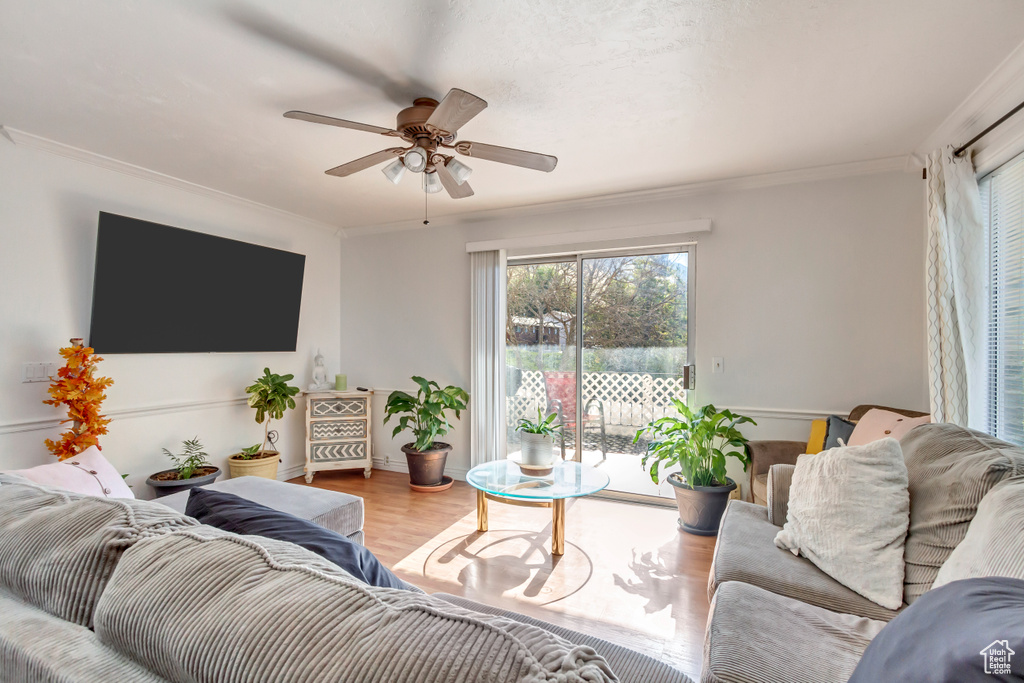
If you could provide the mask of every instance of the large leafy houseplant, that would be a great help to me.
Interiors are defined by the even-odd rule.
[[[450,431],[449,413],[459,419],[467,406],[469,395],[464,389],[450,385],[443,388],[436,382],[415,376],[411,379],[420,387],[415,395],[402,391],[394,391],[389,395],[386,406],[384,424],[388,423],[393,416],[398,416],[398,425],[393,429],[392,438],[408,429],[416,440],[402,447],[407,459],[410,475],[410,481],[414,488],[443,490],[451,483],[444,484],[444,465],[451,445],[437,441]]]
[[[679,399],[673,399],[673,404],[681,417],[667,416],[653,421],[638,431],[633,439],[636,444],[645,433],[652,437],[642,461],[642,467],[648,468],[653,483],[660,483],[660,472],[668,467],[679,464],[680,472],[670,476],[677,476],[690,487],[726,486],[726,457],[734,457],[741,461],[745,470],[749,465],[749,457],[745,450],[747,440],[737,428],[741,423],[757,424],[751,418],[735,414],[728,410],[719,410],[709,404],[693,410]]]
[[[749,465],[749,457],[745,448],[748,440],[737,427],[742,424],[756,424],[751,418],[736,414],[728,410],[719,410],[710,404],[691,410],[682,400],[674,399],[673,404],[680,416],[667,416],[653,421],[638,431],[633,439],[636,444],[645,433],[652,437],[642,461],[642,466],[649,469],[653,483],[660,483],[663,473],[671,467],[678,465],[681,471],[669,473],[667,480],[672,484],[680,514],[679,526],[687,532],[699,535],[716,535],[731,492],[737,488],[737,484],[726,476],[727,457],[734,457],[742,463],[745,470]]]
[[[279,420],[283,418],[285,412],[296,407],[294,397],[300,389],[287,383],[295,378],[293,374],[279,375],[272,372],[266,367],[262,376],[258,377],[254,383],[244,390],[249,394],[248,405],[256,410],[255,421],[264,426],[264,439],[260,447],[260,451],[253,451],[247,448],[240,454],[239,459],[249,459],[255,457],[257,453],[266,449],[270,431],[269,427],[272,420]]]
[[[466,409],[469,397],[467,392],[461,388],[450,385],[442,389],[436,382],[416,376],[411,378],[419,387],[417,394],[413,395],[403,391],[394,391],[389,395],[386,406],[386,415],[383,422],[388,423],[392,416],[399,415],[398,424],[391,434],[393,438],[406,429],[411,431],[415,439],[413,447],[416,451],[423,452],[431,449],[439,437],[446,435],[452,429],[447,415],[452,412],[457,420],[461,417],[461,412]]]

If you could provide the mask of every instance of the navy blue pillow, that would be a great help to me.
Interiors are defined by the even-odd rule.
[[[881,681],[898,681],[902,683],[990,683],[996,681],[1024,681],[1024,581],[997,576],[956,581],[928,591],[886,625],[870,643],[848,683],[877,683]]]
[[[257,535],[272,539],[294,543],[336,564],[361,581],[374,586],[411,590],[417,590],[397,577],[366,548],[335,532],[290,514],[273,509],[229,493],[193,487],[184,513],[205,524],[227,531],[244,535]]]
[[[841,438],[844,444],[848,443],[856,424],[838,416],[832,415],[827,418],[827,424],[824,448],[826,450],[840,446],[839,439]]]

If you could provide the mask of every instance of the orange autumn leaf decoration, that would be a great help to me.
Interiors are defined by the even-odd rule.
[[[59,353],[65,360],[65,366],[58,370],[58,376],[52,379],[48,391],[51,398],[43,401],[46,405],[67,406],[68,418],[61,423],[72,423],[72,428],[63,433],[57,442],[46,438],[45,445],[60,461],[72,457],[92,446],[98,445],[98,437],[108,433],[107,426],[111,420],[99,413],[101,402],[106,399],[105,390],[113,384],[112,378],[94,376],[95,365],[104,359],[95,355],[93,348],[83,346],[81,339],[71,339],[71,346],[60,349]]]

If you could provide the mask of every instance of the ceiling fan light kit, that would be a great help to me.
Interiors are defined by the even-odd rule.
[[[329,175],[344,177],[390,160],[382,173],[397,186],[406,170],[416,173],[423,173],[422,186],[425,193],[435,193],[444,188],[452,198],[458,199],[473,196],[473,191],[467,181],[473,170],[450,155],[439,152],[440,147],[463,155],[546,172],[553,170],[557,164],[557,157],[499,146],[465,141],[455,142],[458,130],[488,106],[485,100],[455,87],[439,102],[431,98],[416,98],[411,107],[401,110],[397,116],[395,130],[301,111],[288,111],[284,117],[400,138],[411,146],[390,148],[328,170]]]
[[[427,152],[419,147],[414,147],[405,153],[404,158],[405,167],[410,171],[416,173],[422,172],[426,169],[427,163]]]
[[[393,161],[383,168],[382,171],[387,178],[393,183],[397,185],[401,180],[405,174],[406,168],[403,158],[398,158]]]
[[[424,191],[429,194],[439,193],[442,189],[442,184],[436,171],[424,173],[422,177],[422,186]]]
[[[445,165],[451,173],[458,184],[461,185],[469,178],[473,171],[470,167],[464,164],[451,156],[445,164]]]

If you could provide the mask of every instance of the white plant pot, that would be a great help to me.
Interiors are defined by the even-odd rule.
[[[553,439],[551,435],[535,434],[521,431],[521,463],[528,466],[545,467],[552,465],[553,460]]]

